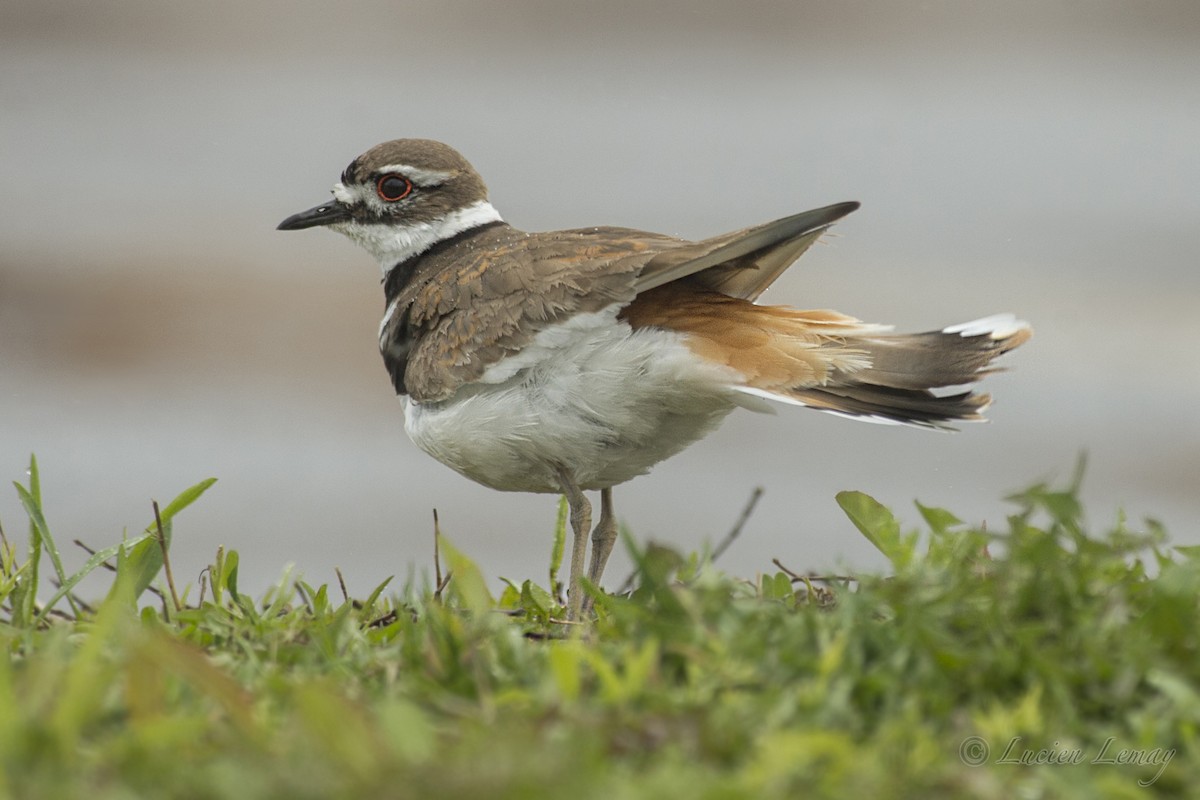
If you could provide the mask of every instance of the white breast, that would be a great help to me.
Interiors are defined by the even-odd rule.
[[[555,476],[559,464],[571,469],[582,488],[593,489],[615,485],[645,472],[711,431],[737,402],[732,388],[741,378],[733,369],[701,360],[686,347],[681,334],[657,329],[634,330],[616,318],[617,306],[599,312],[583,314],[540,332],[529,346],[487,369],[480,382],[462,388],[450,401],[422,404],[406,399],[406,432],[418,446],[455,470],[480,483],[502,490],[559,492]]]

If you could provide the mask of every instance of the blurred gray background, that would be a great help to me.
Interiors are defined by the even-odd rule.
[[[738,411],[718,433],[617,492],[618,514],[639,535],[690,549],[723,537],[756,484],[767,494],[724,566],[749,577],[777,556],[794,568],[881,567],[881,560],[841,515],[832,496],[846,487],[868,491],[915,524],[914,497],[1003,530],[1006,494],[1039,479],[1066,480],[1080,451],[1091,454],[1085,493],[1093,523],[1105,525],[1119,512],[1162,519],[1178,542],[1200,542],[1200,373],[1195,345],[1200,339],[1200,4],[1193,2],[1007,2],[467,3],[115,2],[4,0],[0,23],[0,476],[23,482],[30,451],[40,457],[49,522],[60,540],[105,545],[149,522],[151,505],[210,475],[220,482],[176,523],[176,575],[191,582],[219,543],[243,552],[243,584],[260,591],[289,562],[320,583],[340,564],[354,592],[432,563],[431,508],[439,509],[443,530],[496,577],[543,576],[556,507],[553,497],[496,493],[465,481],[411,446],[376,351],[375,331],[383,306],[377,267],[367,254],[331,232],[276,233],[281,218],[322,201],[348,160],[378,141],[404,136],[436,137],[461,149],[483,174],[508,221],[530,230],[614,223],[698,238],[845,199],[864,203],[764,298],[923,330],[1011,309],[1035,324],[1036,339],[1007,359],[1011,371],[990,379],[992,421],[954,436],[860,424],[792,408],[768,417]],[[0,518],[10,539],[23,539],[25,519],[12,489],[0,489]]]

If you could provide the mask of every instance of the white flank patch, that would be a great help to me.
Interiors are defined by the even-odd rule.
[[[542,330],[535,335],[534,339],[519,351],[488,367],[480,378],[481,383],[494,384],[505,382],[522,370],[552,360],[575,343],[603,337],[606,332],[622,326],[626,329],[625,323],[617,323],[616,316],[622,305],[614,304],[599,311],[577,314],[562,322]]]
[[[558,492],[557,465],[568,465],[582,488],[593,489],[624,482],[683,449],[713,429],[734,406],[730,385],[741,379],[735,370],[697,358],[677,332],[648,328],[635,331],[617,317],[617,304],[598,312],[580,314],[540,332],[525,348],[487,369],[479,382],[463,387],[456,396],[444,402],[424,404],[406,400],[406,432],[422,449],[466,476],[500,490]]]
[[[1003,313],[943,328],[942,332],[948,334],[958,334],[964,338],[976,336],[987,335],[994,340],[1004,339],[1030,327],[1026,321],[1017,319],[1012,313]]]
[[[385,275],[395,265],[423,252],[438,242],[480,225],[501,220],[499,212],[485,199],[453,212],[438,220],[415,223],[405,226],[383,223],[362,224],[353,221],[331,224],[330,228],[344,234],[368,251],[379,263]],[[338,193],[336,186],[334,193],[339,200],[346,202]]]

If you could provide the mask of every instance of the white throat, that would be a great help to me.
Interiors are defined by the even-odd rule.
[[[356,222],[344,222],[328,226],[345,235],[363,247],[378,261],[385,276],[393,266],[423,252],[439,242],[452,237],[466,230],[488,223],[503,220],[498,212],[487,200],[482,200],[452,212],[439,220],[415,223],[405,226],[382,224],[363,224]]]

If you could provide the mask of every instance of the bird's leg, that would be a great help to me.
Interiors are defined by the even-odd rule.
[[[576,620],[580,618],[582,606],[582,590],[581,581],[585,566],[588,530],[591,524],[591,505],[584,493],[575,482],[569,471],[564,468],[558,468],[560,487],[567,499],[570,510],[570,520],[573,532],[570,578],[568,590],[568,620]]]
[[[608,558],[612,550],[618,535],[617,526],[613,508],[612,487],[601,489],[601,510],[600,517],[592,533],[592,552],[588,578],[594,585],[599,586]],[[586,601],[584,605],[585,610],[590,609],[591,603]]]

